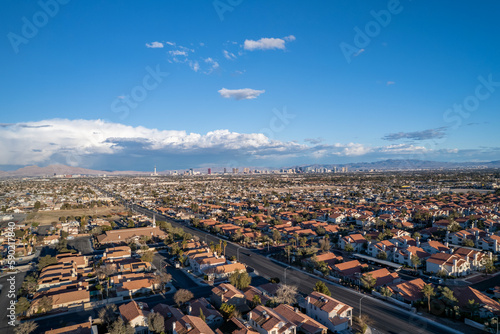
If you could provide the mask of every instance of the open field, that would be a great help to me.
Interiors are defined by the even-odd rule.
[[[44,211],[40,211],[35,213],[29,214],[26,220],[27,223],[34,222],[38,222],[42,225],[50,225],[54,221],[59,221],[59,217],[66,217],[71,216],[76,217],[80,217],[83,215],[95,217],[103,217],[111,215],[110,219],[115,219],[119,216],[118,213],[122,213],[128,211],[122,206],[115,206],[113,207],[97,207],[90,209],[76,209],[66,210]]]

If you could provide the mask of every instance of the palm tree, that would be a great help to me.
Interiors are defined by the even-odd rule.
[[[224,257],[226,254],[227,241],[224,240],[223,245],[223,247]]]
[[[376,278],[375,278],[370,274],[366,274],[362,276],[360,280],[362,284],[366,289],[370,290],[375,286],[376,282]]]
[[[430,303],[431,297],[435,296],[435,292],[433,286],[430,284],[425,284],[422,289],[422,292],[427,299],[428,301],[428,311],[430,314]]]
[[[471,314],[471,317],[475,317],[474,316],[480,309],[480,304],[478,303],[473,299],[469,300],[468,301],[467,309],[470,311]]]

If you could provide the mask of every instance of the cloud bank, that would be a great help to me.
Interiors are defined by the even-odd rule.
[[[272,139],[261,133],[240,133],[222,129],[215,130],[204,133],[191,133],[181,130],[165,130],[153,129],[140,126],[132,126],[100,120],[85,120],[51,119],[42,121],[10,124],[0,124],[0,145],[3,149],[0,153],[0,166],[16,165],[20,166],[36,164],[41,165],[60,163],[76,166],[99,169],[130,169],[141,170],[141,164],[152,165],[160,162],[173,168],[186,168],[208,163],[223,165],[230,161],[236,161],[240,164],[269,165],[318,161],[333,163],[346,159],[356,159],[371,160],[383,158],[412,158],[429,159],[435,157],[464,155],[468,157],[478,156],[476,152],[462,152],[456,149],[439,150],[411,144],[395,144],[383,146],[372,146],[359,143],[345,143],[325,144],[319,139],[306,140],[307,144]]]

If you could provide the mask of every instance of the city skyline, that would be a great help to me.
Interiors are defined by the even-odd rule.
[[[6,67],[0,80],[4,98],[0,103],[3,115],[0,127],[0,143],[7,149],[0,153],[0,170],[10,170],[29,165],[45,166],[56,163],[101,170],[151,170],[153,165],[162,166],[161,170],[234,166],[261,166],[278,167],[309,164],[335,164],[400,159],[461,162],[499,160],[499,127],[500,83],[498,33],[495,17],[499,4],[491,0],[482,6],[447,1],[433,4],[432,11],[423,4],[407,1],[326,4],[245,2],[232,5],[224,1],[199,4],[166,2],[111,4],[53,1],[26,3],[9,1],[0,28],[5,37],[0,47]]]

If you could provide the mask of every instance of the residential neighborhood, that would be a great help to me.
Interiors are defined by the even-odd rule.
[[[455,190],[465,186],[465,174],[449,171],[439,177],[451,180],[445,189],[438,182],[429,183],[427,175],[356,174],[327,176],[323,174],[243,175],[89,178],[2,181],[1,205],[5,221],[2,226],[3,250],[3,276],[13,272],[21,281],[16,300],[17,323],[29,325],[42,333],[118,333],[129,329],[136,333],[349,333],[385,326],[371,316],[373,306],[360,307],[365,296],[450,329],[461,323],[473,332],[495,327],[500,308],[500,288],[498,262],[499,191]],[[80,322],[59,326],[65,314],[89,314]],[[16,239],[15,265],[9,263],[9,241]],[[466,180],[491,180],[491,174],[476,172]],[[297,278],[309,274],[309,283]],[[265,258],[275,268],[262,264]]]

